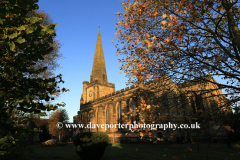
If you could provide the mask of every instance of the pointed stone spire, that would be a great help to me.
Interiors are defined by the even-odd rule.
[[[107,76],[104,57],[103,51],[101,38],[100,31],[100,24],[99,26],[98,35],[97,40],[95,52],[93,64],[91,77],[90,78],[90,83],[96,81],[94,80],[98,80],[100,82],[108,82],[107,80]]]

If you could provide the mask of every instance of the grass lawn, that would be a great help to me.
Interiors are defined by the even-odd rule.
[[[197,147],[191,147],[192,151],[187,151],[188,147],[185,145],[176,145],[176,148],[171,145],[137,144],[110,144],[106,149],[104,156],[101,160],[135,160],[133,159],[144,160],[148,159],[155,160],[173,160],[177,159],[182,160],[180,159],[193,160],[215,160],[213,159],[220,160],[240,160],[240,150],[228,148],[224,146],[220,147],[203,147],[199,149],[199,154]],[[44,160],[42,159],[51,160],[81,160],[75,152],[73,143],[68,143],[67,146],[41,147],[40,144],[34,144],[30,146],[34,149],[34,153],[30,153],[28,160],[36,159],[37,160]]]

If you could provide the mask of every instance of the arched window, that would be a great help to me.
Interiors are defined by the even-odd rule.
[[[167,114],[170,114],[169,107],[168,95],[167,92],[163,92],[161,98],[160,96],[161,102],[160,103],[162,110],[162,112],[165,116],[167,119]]]
[[[120,122],[121,120],[121,105],[122,104],[118,103],[117,112],[117,122],[120,123],[122,122]]]
[[[154,111],[154,115],[155,121],[160,115],[160,109],[158,101],[157,103],[157,98],[153,98]]]
[[[98,112],[99,110],[97,108],[96,113],[96,124],[99,124],[98,117]],[[98,127],[96,127],[96,131],[98,131]]]
[[[198,110],[202,109],[200,110],[205,111],[203,100],[202,96],[200,95],[195,95],[197,104],[197,105]]]
[[[106,123],[108,123],[109,117],[108,107],[107,105],[106,112]]]
[[[132,124],[136,119],[136,104],[135,100],[132,100],[131,103],[131,118]]]
[[[89,111],[85,114],[87,114],[87,122],[88,124],[91,120],[90,119],[90,112]]]
[[[218,105],[217,104],[215,100],[211,100],[210,103],[210,105],[213,113],[214,112],[217,113],[215,112],[219,111]]]
[[[196,112],[196,105],[194,100],[192,96],[191,99],[191,105],[194,115]]]
[[[119,124],[120,123],[121,125],[122,121],[122,117],[121,113],[122,115],[121,110],[121,105],[122,104],[118,103],[117,110],[117,123]],[[118,127],[118,130],[121,131],[121,127]]]
[[[96,123],[98,124],[99,123],[98,120],[98,109],[96,112]]]
[[[185,94],[181,93],[180,92],[179,101],[179,102],[181,106],[180,105],[180,110],[181,110],[183,115],[186,115],[187,111],[186,113],[187,110],[187,107],[185,106],[189,103],[186,101],[188,101]],[[180,114],[179,112],[178,114]]]
[[[136,104],[134,100],[132,100],[131,105],[132,116],[135,117],[136,115]]]

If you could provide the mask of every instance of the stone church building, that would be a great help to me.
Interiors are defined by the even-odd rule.
[[[115,91],[115,84],[108,82],[101,37],[99,28],[91,75],[90,76],[90,82],[86,81],[83,82],[83,90],[80,101],[80,110],[77,115],[73,117],[74,123],[81,124],[85,124],[86,127],[91,121],[91,124],[126,124],[136,122],[140,122],[148,123],[148,112],[140,107],[137,102],[136,93],[140,91],[147,91],[149,95],[153,96],[154,100],[158,99],[168,103],[168,106],[171,106],[172,101],[166,101],[175,95],[183,94],[190,95],[186,92],[187,90],[196,91],[195,99],[187,98],[187,103],[184,104],[185,110],[178,115],[177,118],[190,115],[199,111],[208,112],[213,108],[217,108],[222,104],[228,100],[222,96],[216,96],[210,99],[204,97],[211,95],[221,95],[222,91],[216,85],[209,83],[194,82],[192,81],[181,84],[176,84],[170,79],[166,75],[159,78],[159,80],[155,81],[154,85],[147,83],[127,87],[119,91]],[[80,132],[94,132],[98,131],[103,132],[108,132],[111,142],[118,142],[122,139],[126,138],[126,132],[130,132],[128,128],[109,128],[105,130],[105,128],[99,128],[85,128],[77,130]],[[172,115],[177,114],[174,109],[166,111],[169,113],[159,113],[156,115]],[[219,109],[225,113],[231,113],[232,111],[231,106],[229,106]],[[199,90],[204,90],[217,89],[211,93],[201,94],[197,92]],[[211,75],[204,77],[211,81],[215,81]],[[131,133],[133,137],[138,137],[139,133]],[[177,122],[177,119],[172,118],[171,123]],[[163,134],[167,135],[170,133],[164,130]],[[128,114],[130,110],[132,114]],[[165,97],[162,97],[163,93]]]

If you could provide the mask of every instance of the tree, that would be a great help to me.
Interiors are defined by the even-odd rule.
[[[37,117],[36,118],[33,114],[29,114],[31,115],[28,115],[28,117],[24,118],[25,124],[24,122],[25,128],[27,131],[28,132],[27,137],[28,141],[27,139],[27,143],[33,144],[33,138],[34,134],[36,134],[38,130],[36,125],[36,121]]]
[[[49,78],[53,76],[55,76],[54,75],[53,71],[60,67],[60,64],[57,63],[57,60],[62,57],[62,54],[59,53],[59,50],[62,45],[61,44],[58,40],[54,39],[56,38],[54,36],[53,43],[48,44],[53,47],[53,48],[52,52],[48,54],[43,57],[45,59],[39,61],[33,66],[31,67],[36,68],[42,68],[47,66],[47,69],[43,72],[38,75],[34,75],[32,76],[36,76],[44,78]],[[41,25],[46,26],[53,23],[53,20],[49,17],[51,16],[44,11],[34,10],[29,13],[30,18],[32,16],[43,18],[42,19],[40,23]]]
[[[16,116],[15,117],[16,110],[21,111],[24,113],[37,113],[41,116],[46,115],[45,111],[54,110],[65,104],[50,104],[44,105],[43,103],[49,101],[61,92],[68,91],[64,88],[60,89],[58,84],[63,82],[61,75],[59,75],[49,78],[35,77],[31,75],[39,75],[46,71],[47,67],[39,68],[32,68],[32,66],[36,65],[39,61],[44,60],[44,57],[52,52],[53,48],[51,44],[53,44],[53,40],[56,35],[54,28],[56,24],[50,24],[45,26],[41,25],[41,18],[33,16],[29,17],[29,13],[33,10],[38,9],[37,1],[35,0],[14,1],[10,0],[0,1],[0,62],[0,77],[1,75],[0,84],[1,87],[0,92],[0,150],[2,155],[7,159],[9,159],[22,149],[19,145],[18,140],[20,134],[15,134],[18,133],[24,132],[23,128],[17,125]]]
[[[62,54],[59,53],[59,49],[60,49],[62,45],[61,44],[54,36],[53,38],[53,43],[49,43],[50,46],[54,48],[53,49],[50,53],[43,56],[43,60],[38,60],[38,62],[34,65],[30,67],[33,69],[43,69],[44,67],[48,67],[47,68],[45,71],[38,74],[26,75],[24,76],[28,76],[38,78],[36,77],[45,78],[50,78],[54,76],[55,74],[52,72],[58,68],[60,68],[60,64],[57,63],[57,60],[62,57]],[[33,17],[33,16],[41,18],[40,24],[44,26],[46,26],[53,23],[53,20],[49,17],[51,16],[44,11],[34,10],[33,10],[28,13],[29,17]],[[56,95],[59,96],[59,95],[60,94]],[[39,42],[34,42],[37,43]]]
[[[226,89],[227,93],[231,100],[230,104],[236,103],[239,99],[240,88],[239,90],[240,61],[239,54],[240,50],[240,46],[238,42],[240,39],[239,22],[240,18],[238,1],[226,0],[206,0],[202,1],[180,0],[182,1],[162,0],[158,1],[154,0],[134,0],[134,4],[129,1],[121,3],[127,11],[124,13],[115,13],[121,17],[116,26],[118,43],[116,45],[118,54],[127,56],[118,61],[123,63],[120,69],[124,71],[130,79],[130,82],[136,83],[136,81],[147,81],[155,79],[164,74],[168,75],[176,84],[206,76],[209,73],[214,76],[219,76],[227,80],[227,84],[223,84],[207,79],[203,79],[217,86],[221,89]],[[217,89],[207,90],[210,92]]]
[[[180,1],[162,0],[158,1],[154,0],[136,0],[132,3],[129,1],[121,3],[126,11],[126,13],[115,13],[121,17],[116,26],[118,43],[116,44],[117,54],[126,56],[118,60],[123,65],[119,68],[124,71],[129,78],[129,83],[139,83],[157,80],[162,76],[166,75],[177,84],[183,83],[211,83],[213,87],[208,90],[204,89],[196,91],[190,90],[187,91],[188,96],[194,96],[194,92],[202,92],[204,99],[215,96],[226,103],[222,103],[220,108],[225,109],[230,105],[239,101],[239,77],[240,73],[239,44],[236,40],[239,40],[239,8],[237,5],[238,1],[233,1],[221,0],[211,1],[207,0],[201,1]],[[224,76],[223,78],[228,80],[227,84],[222,84],[215,81],[205,73],[215,76]],[[220,89],[225,89],[228,93],[225,95],[231,96],[229,101],[225,101],[223,94],[215,94]]]
[[[240,136],[239,138],[240,132],[240,117],[239,106],[237,106],[237,103],[234,108],[235,111],[233,117],[233,121],[231,125],[231,127],[234,131],[232,135],[231,135],[233,140],[236,142],[240,141]]]
[[[39,138],[41,142],[47,141],[47,140],[51,139],[51,136],[48,129],[47,124],[43,124],[40,128],[42,132],[39,134]]]
[[[48,128],[51,135],[55,136],[59,136],[59,141],[61,141],[61,136],[63,136],[67,135],[68,131],[68,129],[64,127],[66,122],[70,119],[69,118],[66,110],[62,109],[57,110],[56,112],[52,113],[49,119],[49,123]],[[58,122],[64,123],[63,124],[59,124],[59,127],[57,127]],[[62,128],[59,128],[60,127]]]
[[[168,0],[134,0],[133,4],[129,0],[121,2],[125,9],[125,13],[116,13],[119,17],[117,21],[116,28],[117,32],[115,33],[117,41],[116,45],[117,51],[117,55],[123,55],[123,58],[118,61],[123,64],[119,69],[124,71],[129,79],[129,84],[132,83],[138,85],[149,82],[152,89],[155,84],[159,84],[159,80],[167,76],[181,88],[186,87],[184,94],[189,104],[191,104],[186,107],[195,112],[186,118],[192,122],[201,119],[205,127],[209,126],[208,122],[223,125],[222,121],[223,115],[214,121],[216,122],[209,121],[214,113],[212,109],[207,115],[203,110],[202,103],[210,100],[208,99],[219,99],[217,101],[219,112],[227,110],[232,111],[229,106],[240,100],[238,94],[239,94],[240,58],[239,59],[240,46],[238,42],[240,40],[239,21],[240,20],[239,13],[238,1],[224,0],[205,0],[201,1],[181,0],[176,1]],[[171,88],[172,83],[169,83],[168,100],[176,103],[168,107],[163,106],[165,114],[164,119],[174,117],[173,111],[181,112],[185,110],[180,103],[181,96],[171,96],[172,91]],[[214,81],[211,75],[218,76],[227,80],[227,85]],[[201,88],[201,85],[195,90],[187,89],[187,87],[197,84],[210,84],[210,87]],[[226,89],[227,93],[226,96],[230,96],[230,100],[225,98],[219,89]],[[149,102],[151,111],[153,104]]]

